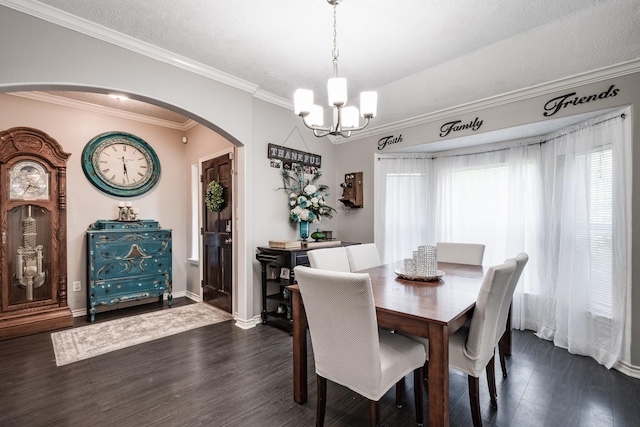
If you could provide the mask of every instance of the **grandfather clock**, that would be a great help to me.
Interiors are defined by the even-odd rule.
[[[39,130],[23,127],[17,127],[0,132],[0,229],[1,235],[0,258],[0,340],[69,326],[73,325],[73,317],[67,305],[66,164],[69,156],[53,138]]]

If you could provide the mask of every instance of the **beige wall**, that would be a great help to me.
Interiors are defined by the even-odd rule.
[[[81,155],[86,144],[94,137],[104,132],[119,131],[133,134],[141,138],[153,147],[161,163],[161,175],[158,185],[144,195],[126,199],[139,209],[141,218],[157,220],[163,228],[173,230],[173,291],[184,296],[186,280],[186,236],[184,230],[187,212],[185,191],[186,182],[184,146],[181,141],[182,132],[129,120],[75,109],[4,94],[0,94],[0,129],[23,126],[39,129],[54,138],[70,155],[67,165],[68,281],[69,285],[74,281],[82,281],[82,292],[69,291],[69,306],[76,314],[86,308],[86,254],[85,231],[90,224],[100,219],[115,219],[117,202],[126,200],[102,192],[93,186],[84,175],[81,164]]]

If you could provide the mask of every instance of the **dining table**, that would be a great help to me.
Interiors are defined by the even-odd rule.
[[[428,338],[429,339],[428,416],[429,426],[449,426],[449,337],[471,319],[475,304],[484,277],[485,267],[447,263],[438,263],[437,267],[439,279],[430,281],[418,280],[414,277],[402,275],[402,261],[369,268],[358,273],[369,273],[372,286],[378,324],[384,328]],[[300,404],[307,402],[307,321],[301,294],[297,284],[288,287],[291,292],[293,335],[293,367],[294,401]]]

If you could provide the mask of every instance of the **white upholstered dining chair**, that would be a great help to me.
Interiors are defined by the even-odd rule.
[[[345,247],[351,272],[356,272],[381,265],[379,254],[375,243],[364,243],[366,244],[352,245]]]
[[[420,426],[423,422],[423,403],[422,370],[426,355],[422,344],[401,335],[379,330],[369,274],[336,272],[298,266],[294,270],[306,312],[315,363],[318,393],[316,425],[323,426],[326,403],[327,380],[346,387],[369,399],[370,426],[377,425],[380,413],[379,399],[396,383],[396,405],[401,406],[400,398],[405,375],[414,371],[416,420]]]
[[[343,247],[332,247],[330,248],[324,248],[311,250],[307,252],[310,264],[312,268],[332,271],[349,272],[351,271],[345,246]]]
[[[439,262],[463,264],[481,266],[483,261],[485,246],[484,244],[465,243],[443,242],[436,242],[437,256],[437,261]]]
[[[468,374],[469,397],[474,427],[482,426],[479,398],[479,377],[483,370],[486,370],[492,407],[497,407],[497,398],[495,378],[495,348],[498,344],[505,330],[506,318],[515,287],[511,288],[511,279],[517,267],[516,259],[511,258],[506,260],[503,264],[490,267],[486,273],[480,290],[469,326],[465,326],[452,335],[449,340],[449,363],[451,367]],[[428,359],[429,340],[423,337],[409,336],[413,339],[423,344]]]

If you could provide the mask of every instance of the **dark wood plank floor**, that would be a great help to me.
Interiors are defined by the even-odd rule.
[[[315,418],[315,380],[311,350],[309,364],[309,402],[304,405],[294,403],[292,397],[291,337],[281,330],[261,325],[249,330],[242,330],[229,321],[194,330],[57,368],[49,332],[0,342],[0,426],[7,426],[217,426],[313,426]],[[484,424],[488,426],[640,426],[640,380],[630,378],[614,370],[608,370],[588,358],[576,356],[535,337],[532,333],[514,331],[514,355],[508,360],[509,378],[505,380],[498,376],[498,410],[490,409],[485,377],[480,381]],[[344,388],[329,383],[326,426],[367,426],[368,405],[364,399]],[[414,426],[413,385],[412,376],[407,376],[405,406],[396,409],[393,390],[383,397],[381,408],[382,426]],[[450,384],[451,426],[469,426],[470,422],[466,376],[452,370]],[[163,308],[158,304],[149,304],[97,315],[97,321]],[[188,299],[174,299],[174,305],[188,304]],[[87,324],[83,318],[77,318],[75,327]]]

